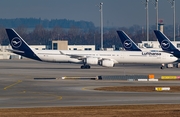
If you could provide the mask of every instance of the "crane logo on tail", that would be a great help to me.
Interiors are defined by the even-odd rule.
[[[161,43],[161,47],[164,49],[168,49],[170,46],[170,45],[169,41],[165,40],[164,39]]]
[[[19,48],[22,44],[22,42],[20,38],[16,37],[11,40],[11,45],[15,48]]]
[[[129,40],[125,40],[124,43],[124,47],[127,48],[131,48],[132,44],[133,43]]]

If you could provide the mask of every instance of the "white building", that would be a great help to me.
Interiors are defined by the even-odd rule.
[[[68,50],[81,50],[79,51],[84,50],[95,50],[95,45],[68,45]]]
[[[51,48],[54,50],[95,50],[95,45],[68,45],[68,41],[66,40],[61,41],[63,40],[54,40],[56,41],[52,41],[51,47],[52,46]]]
[[[141,48],[152,48],[157,49],[161,48],[161,47],[158,41],[142,41],[142,43],[138,43],[138,46]],[[176,48],[180,49],[180,41],[174,41],[176,42],[172,41],[171,41],[175,47],[178,47]]]
[[[23,58],[19,55],[17,55],[8,51],[7,49],[12,49],[10,45],[6,46],[4,46],[0,45],[0,59],[21,59]],[[95,50],[95,45],[68,45],[67,48],[68,46],[68,50],[80,50],[78,51],[84,50],[88,50],[86,51],[91,50]],[[39,50],[45,50],[46,49],[46,45],[30,45],[31,50],[32,49]]]

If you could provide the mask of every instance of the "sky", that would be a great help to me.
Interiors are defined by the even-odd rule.
[[[66,19],[79,21],[81,20],[94,22],[95,26],[100,26],[100,13],[98,5],[102,2],[103,2],[103,22],[104,26],[109,27],[129,27],[134,25],[138,25],[142,26],[146,25],[146,11],[144,2],[147,0],[1,0],[0,3],[0,18],[4,18],[8,19],[15,18],[30,18],[53,19]],[[173,25],[173,10],[172,6],[169,1],[173,1],[171,0],[159,0],[159,19],[163,19],[165,25]],[[156,1],[154,0],[149,0],[149,24],[151,25],[155,25],[156,23],[156,12],[155,5],[152,3]],[[180,0],[175,0],[176,4],[176,24],[180,23],[180,12],[179,14],[180,8]]]

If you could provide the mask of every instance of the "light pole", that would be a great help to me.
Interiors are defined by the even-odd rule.
[[[149,19],[148,15],[149,17],[148,12],[148,4],[149,0],[145,0],[147,1],[142,3],[145,4],[146,14],[146,29],[147,37],[147,41],[149,41]]]
[[[173,8],[173,23],[174,27],[173,25],[174,29],[174,42],[175,40],[175,0],[168,0],[171,5],[172,5],[171,8]]]
[[[155,4],[156,14],[156,30],[158,30],[158,0],[155,0]]]
[[[94,46],[95,44],[95,33],[94,35]]]
[[[180,25],[178,23],[178,38],[179,36],[179,27]]]
[[[101,34],[101,50],[103,50],[103,3],[101,1],[100,5],[96,5],[100,8],[99,12],[100,10],[100,20]]]

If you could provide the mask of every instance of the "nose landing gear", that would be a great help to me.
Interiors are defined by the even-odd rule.
[[[160,69],[164,69],[165,68],[165,64],[162,64],[160,68]]]

